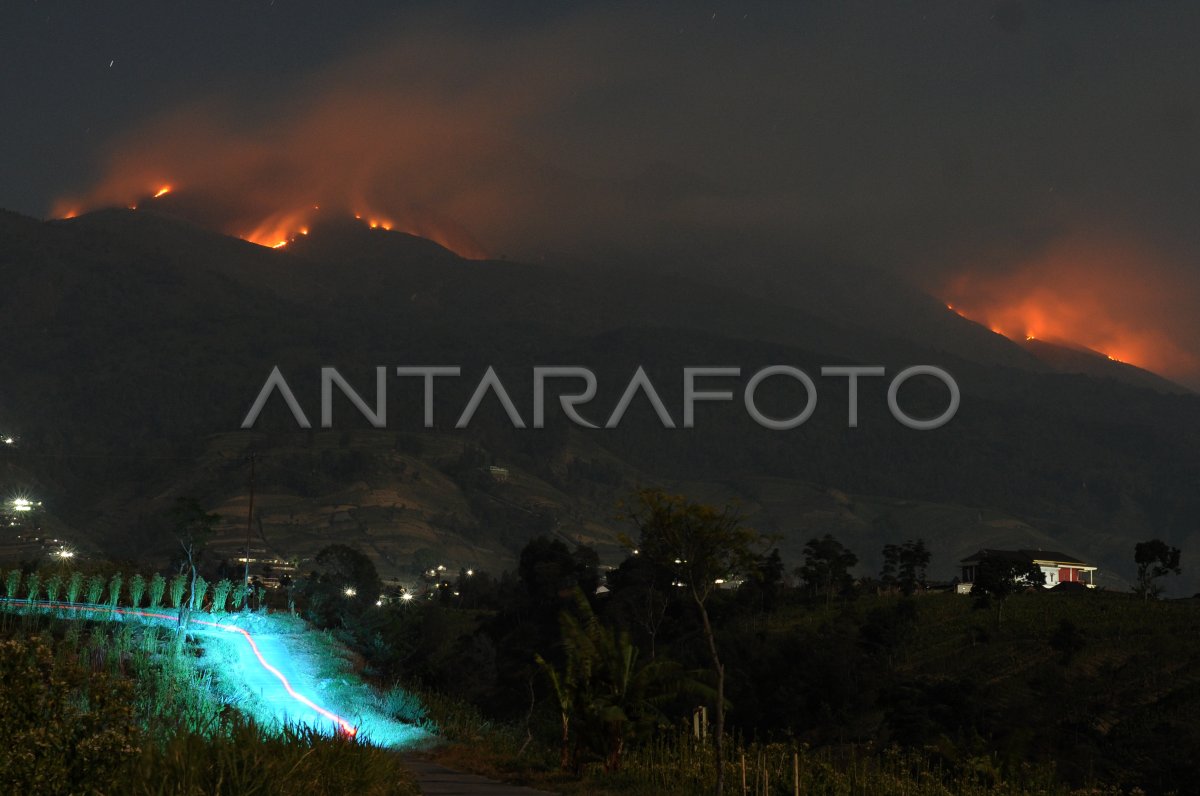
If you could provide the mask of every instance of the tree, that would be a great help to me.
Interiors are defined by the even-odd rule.
[[[220,519],[219,515],[208,513],[195,498],[179,497],[169,514],[174,528],[174,533],[183,553],[179,574],[190,574],[190,594],[195,595],[197,586],[198,568],[204,545],[211,536],[215,525]],[[192,600],[182,601],[182,593],[174,606],[179,609],[179,622],[181,627],[185,627],[189,618]],[[175,602],[174,582],[172,588],[172,598]]]
[[[809,590],[810,596],[825,595],[827,607],[836,593],[848,588],[851,582],[849,571],[858,561],[857,556],[846,548],[831,535],[827,534],[823,537],[810,539],[804,550],[804,564],[796,571]]]
[[[986,608],[994,601],[997,607],[997,629],[1001,625],[1004,604],[1011,595],[1033,586],[1042,586],[1046,577],[1039,567],[1028,560],[991,555],[983,558],[978,565],[971,593],[976,599],[975,608]]]
[[[517,572],[533,607],[552,610],[549,618],[553,619],[562,603],[578,588],[588,595],[593,594],[599,583],[598,566],[598,555],[589,546],[577,546],[573,552],[562,541],[544,536],[538,536],[527,543],[521,551]]]
[[[628,555],[618,567],[607,574],[606,584],[610,590],[606,617],[618,616],[625,622],[636,626],[648,644],[650,658],[654,659],[657,654],[657,639],[670,603],[669,594],[674,589],[670,586],[672,579],[670,572],[639,554]]]
[[[1135,562],[1137,566],[1137,581],[1133,590],[1145,599],[1156,598],[1162,591],[1162,587],[1154,581],[1170,573],[1177,575],[1181,573],[1180,560],[1181,554],[1178,548],[1170,547],[1158,538],[1144,542],[1137,543],[1135,547]]]
[[[314,560],[316,569],[306,583],[308,614],[320,627],[347,626],[356,621],[363,611],[373,607],[382,591],[382,585],[373,562],[367,555],[355,548],[335,543],[320,550]]]
[[[897,588],[905,595],[910,595],[916,591],[925,587],[926,571],[932,556],[921,539],[905,541],[902,545],[888,544],[882,549],[884,562],[881,572],[881,581],[887,586]]]
[[[699,691],[704,690],[688,677],[679,664],[664,658],[643,661],[626,631],[616,631],[599,621],[581,590],[576,590],[575,613],[565,610],[560,613],[561,642],[565,659],[562,669],[552,666],[539,654],[534,657],[551,682],[559,705],[562,731],[560,761],[563,768],[578,771],[582,763],[579,751],[581,744],[587,744],[602,756],[607,772],[619,771],[627,742],[658,723],[668,723],[657,706],[684,689]]]
[[[635,547],[640,554],[661,566],[673,568],[677,575],[676,587],[685,589],[700,618],[716,682],[714,740],[717,771],[715,792],[720,796],[723,790],[724,776],[725,672],[706,603],[720,581],[737,578],[750,571],[758,561],[758,550],[766,540],[756,532],[742,525],[739,513],[730,507],[721,509],[689,501],[685,497],[648,489],[638,492],[638,505],[630,515],[640,531],[640,540]]]

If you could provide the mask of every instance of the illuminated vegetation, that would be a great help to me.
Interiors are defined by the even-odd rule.
[[[212,674],[195,666],[195,639],[180,637],[171,627],[80,619],[65,622],[35,607],[16,614],[9,605],[0,614],[0,768],[7,788],[25,794],[103,793],[171,794],[414,794],[418,792],[394,754],[380,748],[322,734],[305,727],[264,728],[225,702]]]

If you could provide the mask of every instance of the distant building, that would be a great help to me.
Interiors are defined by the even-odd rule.
[[[1098,567],[1089,564],[1076,557],[1061,552],[1038,550],[1001,550],[983,549],[961,561],[962,577],[957,589],[958,593],[970,593],[980,565],[985,559],[1008,561],[1024,564],[1031,564],[1040,568],[1045,577],[1043,587],[1052,588],[1062,583],[1077,583],[1094,589],[1094,574]]]
[[[491,477],[498,482],[507,482],[509,479],[509,470],[506,468],[494,465],[490,465],[487,469]]]

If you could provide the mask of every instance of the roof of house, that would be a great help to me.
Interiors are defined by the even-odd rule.
[[[1087,565],[1084,561],[1077,557],[1056,551],[1022,549],[1018,550],[1003,550],[983,549],[962,560],[963,564],[977,563],[986,558],[1028,563],[1036,561],[1042,561],[1063,564],[1072,564]]]

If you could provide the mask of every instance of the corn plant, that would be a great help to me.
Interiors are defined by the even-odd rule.
[[[240,611],[247,595],[247,589],[245,584],[240,583],[234,587],[232,593],[232,602],[234,611]]]
[[[118,572],[113,575],[110,580],[108,586],[108,605],[112,610],[118,606],[121,589],[123,582],[123,578],[122,574]]]
[[[183,574],[178,574],[170,580],[170,591],[171,607],[177,609],[181,607],[185,590],[187,585],[187,576]]]
[[[76,603],[83,589],[84,577],[81,572],[75,571],[71,573],[66,585],[66,600],[71,603]]]
[[[161,608],[163,598],[166,586],[165,578],[160,573],[155,573],[152,577],[149,586],[150,608],[154,610]]]
[[[208,582],[202,577],[197,575],[191,598],[191,609],[198,611],[203,610],[204,601],[208,591]]]
[[[213,613],[221,613],[225,612],[229,596],[233,586],[232,582],[228,579],[222,579],[214,585],[212,595],[212,605],[211,609]]]
[[[17,599],[23,577],[22,572],[18,569],[14,569],[8,572],[4,583],[5,587],[5,596],[9,599]]]
[[[87,580],[87,602],[94,605],[99,604],[105,587],[105,582],[102,576],[98,575],[92,575]]]
[[[139,608],[146,590],[146,582],[143,576],[139,572],[131,577],[128,588],[130,600],[130,604],[134,609]]]
[[[34,572],[29,574],[26,580],[27,600],[30,602],[37,601],[41,586],[41,581],[39,573]]]
[[[48,600],[53,603],[57,601],[60,592],[63,586],[63,577],[58,573],[53,573],[47,579],[45,585],[45,592]]]

